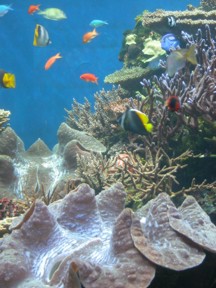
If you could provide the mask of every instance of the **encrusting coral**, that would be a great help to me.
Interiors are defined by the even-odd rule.
[[[148,287],[155,276],[155,271],[159,266],[168,267],[172,270],[180,271],[201,265],[205,257],[205,250],[215,253],[216,249],[215,241],[216,233],[216,227],[211,223],[210,219],[198,205],[193,197],[188,197],[180,208],[176,208],[166,193],[162,193],[135,213],[130,208],[124,208],[125,194],[122,184],[118,183],[108,189],[103,191],[95,197],[94,190],[85,184],[80,185],[76,190],[72,191],[63,199],[48,206],[38,199],[20,222],[12,223],[12,234],[4,236],[0,244],[0,284],[7,288],[46,287],[62,287],[66,288],[73,287],[97,288],[101,287],[110,288],[122,287],[127,288],[133,288]]]

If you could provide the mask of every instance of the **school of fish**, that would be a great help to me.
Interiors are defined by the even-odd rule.
[[[161,48],[165,50],[167,54],[166,66],[167,66],[166,72],[170,78],[179,70],[183,68],[188,61],[194,65],[197,65],[196,52],[196,48],[194,44],[187,49],[180,49],[180,42],[173,33],[168,33],[161,37]],[[139,134],[144,135],[153,131],[153,125],[149,121],[148,116],[141,112],[135,109],[127,109],[117,121],[123,129]],[[27,13],[32,16],[36,14],[40,15],[46,19],[56,21],[67,19],[65,12],[58,8],[47,8],[43,10],[40,10],[41,4],[33,4],[29,6]],[[46,28],[40,24],[36,24],[33,40],[33,46],[40,47],[46,47],[52,43],[50,39],[49,34]],[[101,26],[109,25],[107,21],[97,19],[93,19],[89,24],[93,29],[82,34],[82,44],[89,44],[93,39],[99,35],[96,29]],[[16,88],[16,80],[15,75],[0,68],[0,88]],[[178,96],[170,96],[164,104],[171,112],[177,112],[181,107]],[[98,77],[92,73],[86,72],[79,76],[82,81],[98,84]],[[45,71],[49,69],[53,66],[57,59],[63,58],[59,51],[57,54],[51,56],[47,60],[44,66]],[[2,17],[10,11],[15,10],[9,5],[0,5],[0,17]],[[171,28],[176,26],[176,20],[173,16],[167,17],[167,25]]]

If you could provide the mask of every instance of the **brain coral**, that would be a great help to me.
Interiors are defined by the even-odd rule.
[[[126,194],[121,183],[117,184],[95,196],[95,192],[87,184],[83,184],[71,192],[63,199],[46,206],[42,201],[36,201],[27,213],[19,223],[13,223],[12,234],[4,236],[0,243],[0,287],[15,288],[42,287],[69,288],[100,288],[144,288],[149,286],[154,277],[157,265],[179,271],[200,265],[205,257],[204,249],[216,253],[216,245],[214,241],[216,234],[216,228],[192,196],[186,198],[181,207],[177,209],[167,194],[163,192],[135,213],[130,208],[124,208]]]

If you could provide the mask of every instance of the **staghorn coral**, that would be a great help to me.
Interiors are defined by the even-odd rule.
[[[171,159],[161,147],[154,156],[149,149],[145,149],[145,158],[140,157],[134,153],[128,152],[121,154],[109,158],[100,156],[100,157],[92,155],[88,162],[85,161],[85,157],[78,157],[78,166],[76,173],[83,182],[88,184],[95,189],[96,193],[118,181],[122,182],[127,192],[127,205],[133,205],[134,208],[139,206],[153,198],[160,193],[164,191],[171,195],[175,194],[173,191],[173,184],[179,184],[176,177],[176,173],[179,169],[183,169],[186,165],[182,162],[192,156],[192,152],[188,151],[179,156]]]
[[[9,121],[9,117],[11,113],[9,112],[11,111],[7,111],[3,109],[0,109],[0,132],[4,130],[5,129],[4,124],[5,126],[5,123]]]
[[[74,98],[71,110],[65,110],[68,114],[67,119],[67,124],[71,127],[78,130],[84,131],[89,134],[100,140],[103,144],[109,147],[115,140],[116,135],[112,132],[116,129],[116,120],[119,115],[125,110],[125,105],[131,101],[128,99],[123,100],[127,95],[123,89],[118,86],[117,88],[113,87],[112,90],[108,91],[102,90],[94,95],[95,99],[94,112],[92,112],[90,102],[86,98],[84,104],[79,104]]]
[[[175,74],[174,77],[170,78],[165,74],[163,74],[159,77],[153,76],[152,81],[145,79],[141,82],[148,96],[140,105],[140,110],[147,105],[149,106],[148,112],[149,118],[155,126],[155,130],[150,141],[156,143],[158,147],[164,147],[164,149],[168,149],[170,139],[177,141],[187,133],[184,128],[186,127],[189,129],[198,131],[200,125],[204,120],[205,125],[212,126],[213,130],[212,122],[216,120],[216,82],[215,71],[216,63],[215,42],[211,35],[209,26],[205,26],[206,38],[204,38],[201,29],[199,29],[195,40],[190,35],[183,33],[183,36],[186,42],[190,45],[195,43],[198,52],[197,56],[199,63],[195,68],[193,72],[190,71],[190,65],[188,65],[182,70]],[[178,112],[173,113],[164,108],[164,104],[167,98],[172,95],[175,95],[179,97],[181,104],[181,108]]]
[[[150,287],[152,281],[155,276],[155,270],[160,270],[160,266],[168,267],[172,270],[181,271],[193,267],[197,273],[196,266],[208,266],[207,276],[214,272],[209,265],[203,261],[206,255],[204,250],[216,253],[215,239],[216,235],[216,228],[211,222],[209,218],[199,206],[193,197],[187,197],[180,208],[176,208],[167,194],[163,193],[134,213],[128,208],[124,209],[125,193],[122,185],[118,183],[111,188],[103,191],[96,198],[93,190],[87,184],[82,184],[76,190],[71,192],[63,199],[48,206],[38,200],[19,224],[13,223],[11,235],[6,235],[0,244],[1,257],[0,262],[0,284],[9,288],[44,287],[65,288],[74,287],[97,288],[101,287],[108,288],[115,288],[119,287],[130,288]],[[208,286],[199,286],[200,287],[209,287],[215,279],[208,276]],[[193,283],[191,272],[187,281]],[[205,280],[202,275],[199,282],[203,285]],[[160,279],[156,276],[154,283],[160,283]],[[182,274],[178,274],[177,281],[181,281]],[[80,273],[78,278],[76,272]]]

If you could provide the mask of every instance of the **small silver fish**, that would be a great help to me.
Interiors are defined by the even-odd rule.
[[[168,18],[167,16],[167,22],[169,27],[173,27],[176,26],[176,21],[174,17],[173,16],[169,16]]]

